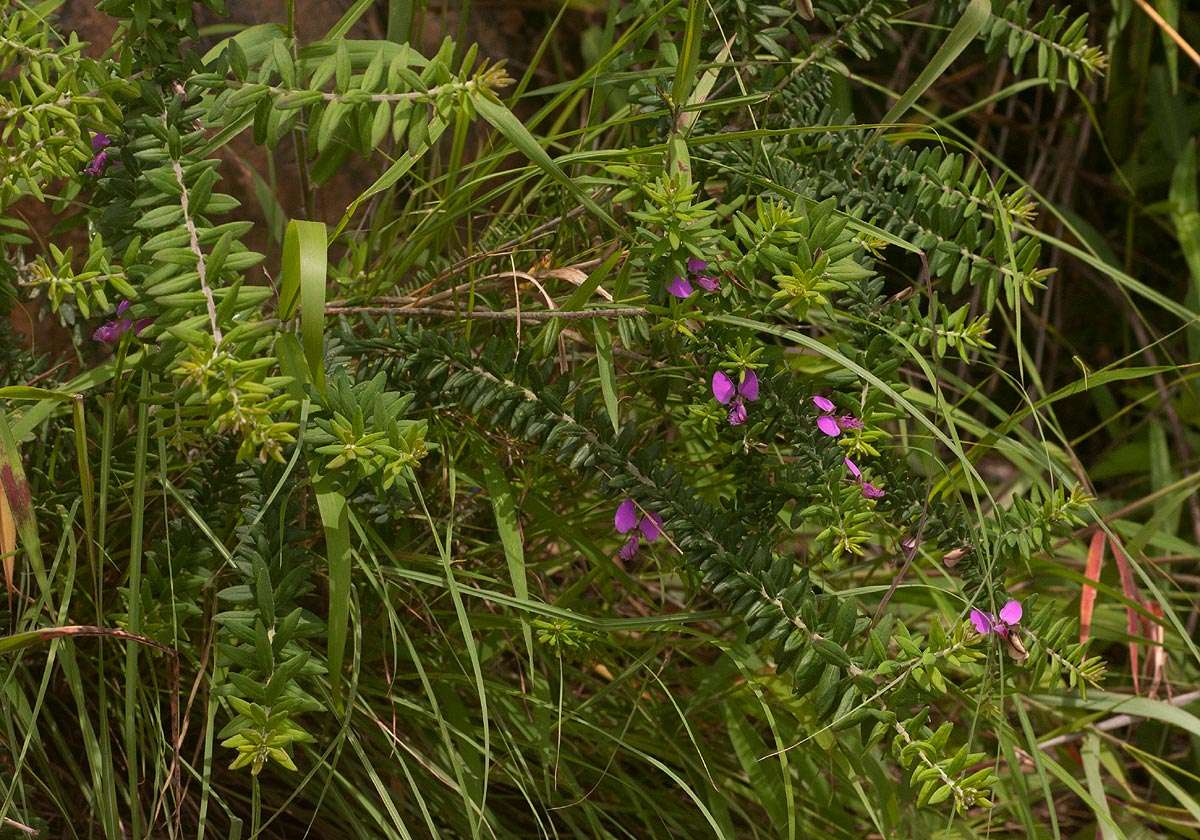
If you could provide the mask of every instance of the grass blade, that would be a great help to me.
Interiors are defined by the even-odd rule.
[[[991,15],[991,4],[986,0],[970,0],[959,19],[943,43],[916,79],[904,92],[880,121],[885,126],[898,121],[948,68],[978,34]],[[881,128],[876,130],[876,136],[881,132]]]

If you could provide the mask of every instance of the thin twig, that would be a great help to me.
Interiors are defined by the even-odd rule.
[[[568,320],[641,316],[649,314],[649,310],[642,307],[625,307],[583,310],[525,311],[510,310],[502,311],[484,310],[460,311],[444,308],[400,306],[331,306],[326,308],[326,314],[381,314],[397,316],[427,316],[489,320],[545,321],[557,318]]]

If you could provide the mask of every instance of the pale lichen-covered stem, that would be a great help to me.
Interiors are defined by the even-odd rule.
[[[200,246],[198,233],[191,215],[189,204],[189,196],[181,164],[177,161],[171,161],[177,183],[181,190],[180,199],[185,226],[189,237],[190,247],[197,260],[197,271],[202,292],[204,294],[215,345],[220,346],[222,339],[222,334],[219,326],[215,299],[206,275],[206,265],[203,251]]]

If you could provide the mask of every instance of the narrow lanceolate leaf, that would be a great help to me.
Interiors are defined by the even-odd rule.
[[[515,492],[498,460],[489,453],[485,453],[481,460],[482,476],[485,487],[492,503],[493,511],[515,596],[523,600],[528,598],[528,584],[522,533],[518,515],[519,507]],[[532,667],[533,663],[533,645],[531,629],[527,620],[523,616],[521,620],[522,631]]]
[[[1081,755],[1085,778],[1089,792],[1099,811],[1111,820],[1111,815],[1100,767],[1100,755],[1102,748],[1099,736],[1092,732],[1085,736]],[[1099,827],[1103,840],[1115,840],[1117,835],[1106,821],[1100,820]]]
[[[329,580],[329,601],[327,643],[327,653],[330,688],[335,706],[340,713],[344,708],[342,672],[345,660],[345,651],[349,630],[351,587],[351,554],[349,516],[346,498],[329,483],[318,481],[316,496],[325,538]]]
[[[15,555],[17,540],[15,524],[10,507],[7,501],[7,494],[0,487],[0,550],[3,554],[3,572],[7,594],[11,596],[15,591],[14,583],[15,561]]]
[[[68,625],[28,631],[0,637],[0,655],[26,649],[55,639],[69,637],[106,637],[118,640],[132,642],[170,653],[175,653],[172,649],[146,637],[115,628],[86,625]]]
[[[619,432],[619,411],[611,333],[608,324],[602,319],[595,319],[593,323],[600,385],[606,409],[615,434]]]
[[[1170,202],[1171,216],[1181,248],[1189,269],[1190,277],[1189,291],[1186,300],[1187,309],[1200,312],[1200,201],[1197,196],[1197,180],[1200,175],[1198,170],[1197,141],[1193,137],[1175,167],[1170,187]],[[1189,359],[1194,362],[1200,361],[1200,326],[1193,324],[1187,328]]]

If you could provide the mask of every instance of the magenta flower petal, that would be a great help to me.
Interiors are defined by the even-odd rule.
[[[837,423],[841,429],[846,431],[860,429],[863,427],[862,421],[852,415],[842,415],[837,418]]]
[[[134,334],[136,335],[152,324],[154,320],[153,318],[143,318],[136,321],[134,325]]]
[[[822,415],[817,420],[816,424],[819,430],[826,435],[832,437],[836,437],[841,434],[841,430],[836,421],[832,416],[826,415]]]
[[[970,620],[973,625],[976,632],[982,635],[987,635],[993,630],[992,622],[988,615],[977,609],[971,608],[969,615]]]
[[[693,288],[688,280],[677,275],[667,286],[667,291],[676,298],[684,299],[690,296],[693,292]]]
[[[127,300],[122,300],[118,305],[116,309],[116,316],[122,316],[127,311],[130,306],[130,302]]]
[[[91,139],[91,146],[94,153],[98,153],[106,147],[111,145],[111,140],[105,133],[95,133]]]
[[[643,537],[649,542],[655,541],[661,533],[662,525],[662,518],[656,513],[650,512],[639,521],[639,528]]]
[[[716,292],[720,287],[720,282],[717,278],[707,275],[699,275],[694,278],[699,285],[707,292]]]
[[[729,403],[735,395],[736,389],[731,379],[723,371],[718,371],[713,374],[711,386],[713,394],[716,400],[723,405]]]
[[[114,325],[109,322],[98,327],[93,333],[92,337],[96,342],[111,343],[115,340],[116,336],[114,332]]]
[[[108,164],[108,151],[102,150],[95,156],[89,164],[85,167],[84,172],[89,175],[97,177],[103,174]]]
[[[869,482],[862,482],[862,494],[865,498],[872,499],[877,499],[882,498],[886,495],[885,491]]]
[[[817,395],[812,397],[813,404],[821,411],[827,413],[833,412],[836,409],[834,403],[824,396]]]
[[[623,560],[631,560],[637,553],[639,546],[639,539],[635,532],[626,542],[619,551],[619,557]]]
[[[749,401],[757,401],[759,394],[759,382],[756,373],[752,370],[744,370],[741,382],[737,389],[740,396]]]
[[[1019,601],[1015,600],[1009,600],[1001,609],[999,613],[999,617],[1001,621],[1010,626],[1018,624],[1022,618],[1023,610]]]
[[[739,398],[734,403],[728,415],[728,421],[731,426],[737,426],[746,422],[748,414],[744,404]]]
[[[687,261],[687,272],[694,275],[701,273],[707,268],[708,264],[705,260],[694,257],[689,257]]]
[[[618,506],[614,519],[614,523],[616,531],[621,534],[627,533],[636,527],[638,518],[635,504],[632,499],[627,498]]]
[[[848,471],[853,475],[856,480],[860,480],[862,475],[859,467],[848,457],[844,459],[844,464]]]

